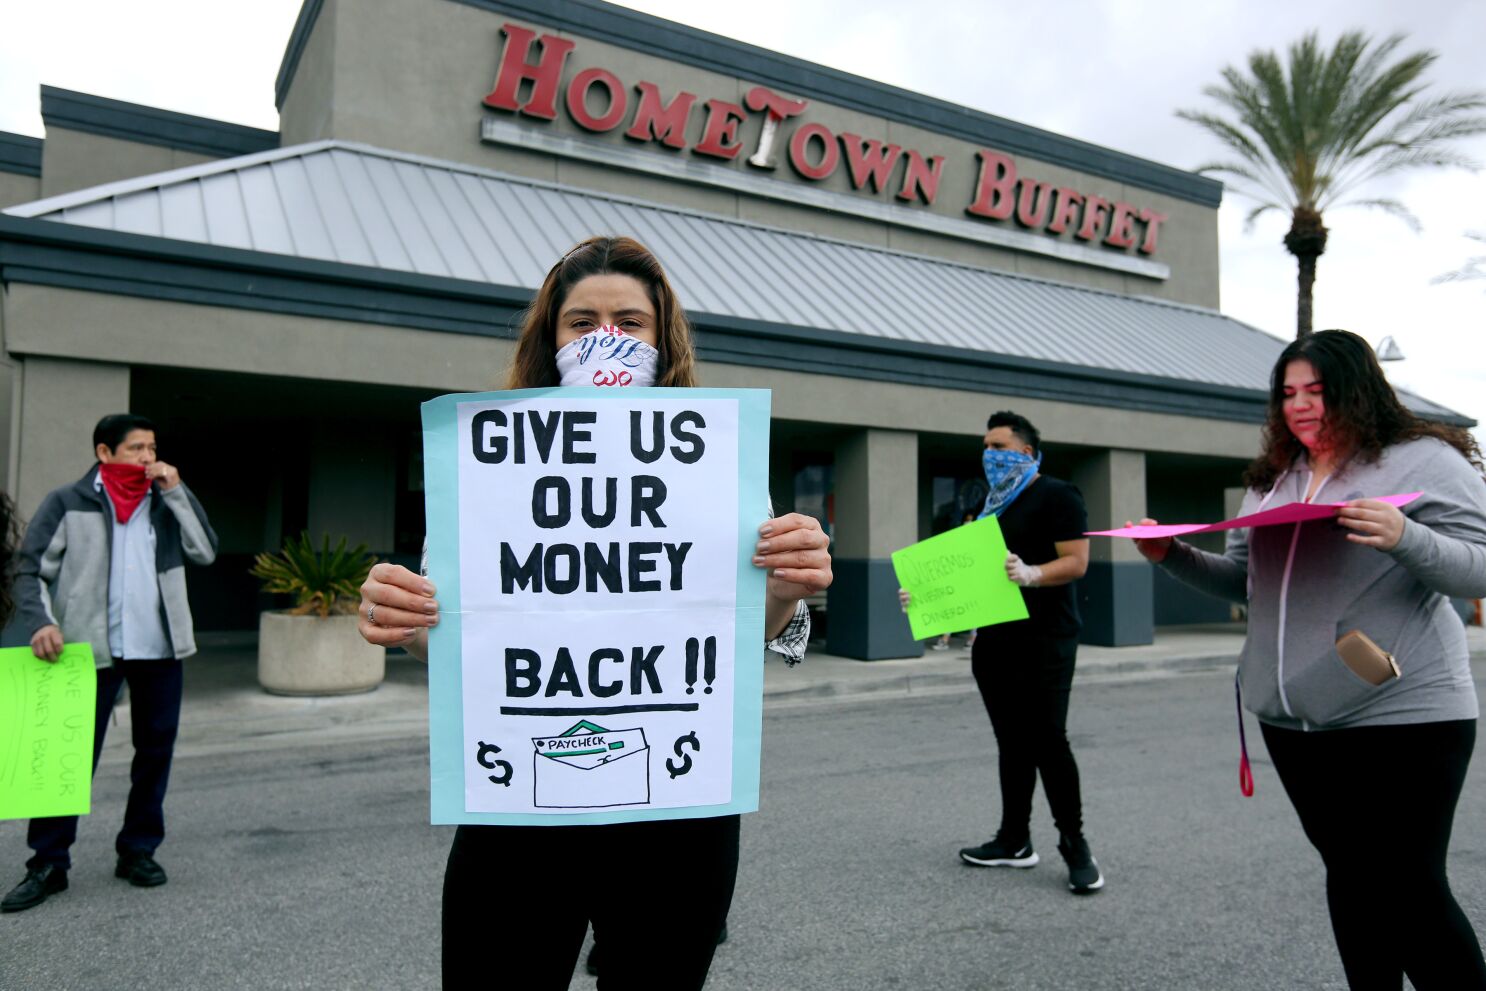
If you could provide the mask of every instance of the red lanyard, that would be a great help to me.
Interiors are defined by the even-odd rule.
[[[1246,739],[1241,698],[1241,689],[1237,672],[1235,672],[1235,689],[1238,726],[1240,738],[1241,754],[1239,769],[1239,776],[1240,790],[1244,797],[1251,797],[1254,793],[1254,782],[1249,757],[1247,752]]]

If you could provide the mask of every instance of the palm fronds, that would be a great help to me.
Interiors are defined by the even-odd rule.
[[[288,594],[295,598],[295,606],[289,611],[297,616],[314,612],[323,618],[333,614],[349,614],[355,612],[360,598],[360,588],[375,561],[364,543],[347,550],[348,539],[343,536],[335,548],[331,548],[329,534],[324,535],[322,547],[317,551],[306,530],[297,538],[290,538],[278,554],[260,553],[250,571],[252,575],[263,580],[263,591],[274,594]]]
[[[1358,30],[1341,35],[1328,53],[1313,31],[1290,46],[1284,63],[1274,51],[1254,51],[1244,71],[1229,65],[1220,72],[1224,83],[1203,90],[1226,114],[1180,109],[1176,115],[1199,126],[1224,144],[1237,160],[1211,163],[1197,171],[1232,178],[1234,191],[1262,205],[1288,212],[1301,207],[1321,212],[1338,205],[1372,206],[1407,218],[1395,200],[1353,197],[1360,185],[1387,175],[1423,167],[1476,167],[1476,163],[1449,146],[1457,139],[1486,133],[1486,92],[1461,92],[1425,97],[1424,75],[1438,55],[1426,50],[1395,58],[1405,36],[1396,34],[1377,42]]]
[[[1486,255],[1480,255],[1466,259],[1465,263],[1460,269],[1440,275],[1431,280],[1432,285],[1451,282],[1486,280]],[[1466,233],[1466,237],[1486,245],[1486,231],[1474,231]]]

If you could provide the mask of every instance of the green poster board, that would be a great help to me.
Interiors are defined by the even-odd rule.
[[[893,553],[892,561],[900,586],[912,594],[908,615],[914,639],[923,639],[1029,617],[1020,588],[1007,578],[1004,563],[1008,552],[996,517],[990,516],[961,526]]]
[[[96,672],[90,644],[66,644],[58,661],[50,663],[34,656],[30,646],[0,649],[0,820],[87,814],[89,810],[96,697]]]

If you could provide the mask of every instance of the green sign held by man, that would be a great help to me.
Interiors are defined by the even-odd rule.
[[[900,586],[910,594],[907,612],[914,638],[923,640],[937,635],[1029,618],[1020,588],[1009,579],[1004,566],[1008,551],[997,518],[988,516],[892,553],[892,561]]]
[[[54,664],[37,658],[29,647],[0,649],[0,751],[0,820],[87,814],[90,810],[90,791],[95,710],[96,675],[91,646],[85,643],[66,644]]]

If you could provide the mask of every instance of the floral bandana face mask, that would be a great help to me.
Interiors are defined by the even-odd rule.
[[[587,333],[560,349],[555,356],[561,386],[652,386],[656,382],[659,353],[657,349],[613,326],[603,326]]]
[[[990,489],[980,519],[991,515],[998,516],[1026,489],[1039,470],[1042,458],[1040,453],[1034,458],[1023,453],[1005,450],[985,449],[983,456],[983,467]]]

